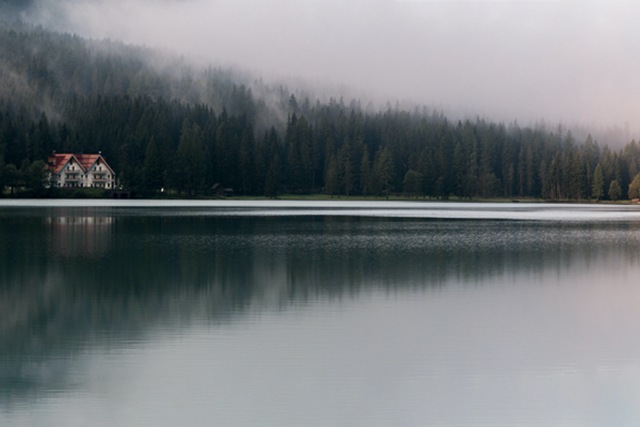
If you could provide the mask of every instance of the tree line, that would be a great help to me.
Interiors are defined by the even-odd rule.
[[[438,111],[389,109],[378,112],[366,112],[352,104],[348,106],[338,100],[312,104],[306,100],[300,107],[293,94],[289,101],[289,116],[282,127],[277,122],[259,134],[255,133],[255,123],[245,114],[229,114],[224,108],[218,115],[211,106],[143,97],[116,96],[77,97],[68,107],[65,121],[51,121],[44,112],[34,119],[7,101],[0,104],[0,183],[7,188],[30,187],[39,190],[38,170],[51,152],[93,153],[101,151],[117,174],[120,186],[144,194],[152,194],[162,189],[186,196],[207,195],[216,183],[232,188],[237,195],[274,197],[280,194],[302,194],[324,193],[334,196],[388,196],[399,193],[409,197],[448,198],[540,198],[550,200],[572,200],[638,198],[640,189],[640,145],[634,140],[618,151],[600,145],[589,136],[585,141],[576,141],[570,130],[509,126],[480,119],[451,122]]]

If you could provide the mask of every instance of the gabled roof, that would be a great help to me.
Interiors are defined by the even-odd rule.
[[[61,169],[75,156],[72,154],[54,154],[48,158],[48,162],[50,170],[56,174],[60,173]]]
[[[101,154],[81,154],[61,153],[59,154],[55,153],[48,158],[49,169],[55,174],[59,174],[66,164],[72,160],[72,159],[76,161],[85,174],[99,159],[113,174],[113,171],[104,159]]]
[[[101,154],[78,154],[74,155],[77,160],[81,165],[85,171],[88,171],[93,164],[99,159],[101,158]]]

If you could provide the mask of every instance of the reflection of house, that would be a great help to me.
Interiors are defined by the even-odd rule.
[[[102,256],[109,251],[111,245],[114,221],[114,218],[110,216],[103,216],[90,210],[84,210],[77,216],[52,216],[47,218],[46,224],[53,232],[53,245],[55,254],[63,256],[82,256],[92,258],[97,258]]]
[[[78,188],[76,187],[90,187],[112,189],[115,187],[115,174],[100,153],[98,154],[56,154],[55,152],[48,158],[48,165],[50,173],[51,185],[54,187]]]

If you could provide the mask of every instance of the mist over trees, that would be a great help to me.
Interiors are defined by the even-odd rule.
[[[150,50],[107,41],[91,41],[18,23],[0,23],[0,187],[14,191],[25,186],[42,195],[42,169],[51,151],[92,153],[101,151],[114,170],[122,187],[148,196],[163,189],[186,196],[210,195],[215,184],[234,189],[235,195],[264,195],[325,193],[334,196],[388,196],[399,193],[409,197],[450,198],[532,197],[550,200],[569,200],[637,198],[640,186],[640,146],[633,140],[619,150],[600,145],[590,136],[577,141],[570,129],[507,125],[480,119],[450,120],[440,112],[424,108],[408,110],[390,107],[375,111],[362,108],[359,102],[332,98],[322,100],[280,87],[272,87],[222,69],[194,70],[178,59],[171,59]]]

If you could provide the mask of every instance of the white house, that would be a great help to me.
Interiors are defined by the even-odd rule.
[[[54,152],[48,159],[48,166],[50,174],[50,180],[51,186],[58,188],[73,188],[88,187],[110,189],[115,189],[115,174],[101,154],[74,154],[64,153],[58,154]]]

